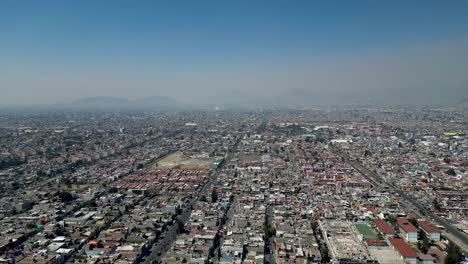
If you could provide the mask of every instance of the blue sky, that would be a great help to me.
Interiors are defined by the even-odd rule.
[[[447,67],[461,65],[443,58],[465,56],[468,36],[468,1],[217,1],[6,1],[0,1],[0,70],[0,85],[6,96],[0,103],[11,102],[25,103],[38,102],[44,103],[71,100],[84,96],[113,95],[135,97],[135,90],[140,96],[161,95],[177,96],[180,92],[192,90],[198,97],[194,99],[202,102],[208,93],[231,94],[233,90],[232,81],[242,79],[239,85],[262,94],[269,89],[270,82],[276,82],[272,76],[280,75],[293,78],[297,72],[308,68],[315,69],[317,62],[337,65],[370,63],[391,64],[391,57],[402,57],[403,53],[416,60],[428,56],[433,56],[443,60]],[[319,88],[305,80],[298,89],[314,92]],[[124,86],[112,89],[119,77],[127,86],[136,85],[126,90]],[[290,88],[284,81],[284,87],[275,87],[277,94],[287,93]],[[346,69],[338,65],[330,70],[338,75],[345,74]],[[446,54],[445,47],[449,47],[455,54]],[[412,64],[401,58],[400,64]],[[180,99],[189,101],[192,96]],[[343,87],[345,91],[355,87]],[[64,96],[57,96],[59,90]],[[85,83],[77,85],[77,80]]]

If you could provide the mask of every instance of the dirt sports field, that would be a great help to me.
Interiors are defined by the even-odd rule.
[[[158,169],[162,170],[169,169],[180,169],[193,170],[210,169],[213,163],[213,159],[193,159],[189,157],[184,155],[180,150],[174,153],[161,160],[154,165],[153,164],[153,169]]]

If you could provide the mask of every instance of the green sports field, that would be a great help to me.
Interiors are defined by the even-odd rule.
[[[360,234],[361,233],[363,235],[364,239],[374,240],[378,238],[376,233],[366,224],[355,224],[356,227]]]

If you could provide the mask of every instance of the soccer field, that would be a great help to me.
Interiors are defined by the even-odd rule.
[[[374,240],[378,238],[376,233],[366,224],[355,224],[356,227],[360,234],[361,233],[363,235],[364,239]]]

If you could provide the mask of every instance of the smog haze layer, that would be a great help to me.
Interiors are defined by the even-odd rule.
[[[151,1],[81,1],[77,2],[33,1],[1,1],[0,6],[0,85],[1,89],[0,106],[55,104],[63,104],[90,97],[116,97],[127,100],[142,100],[156,96],[185,105],[247,105],[251,104],[302,105],[312,106],[318,104],[412,104],[416,105],[451,104],[468,97],[468,16],[468,3],[464,1],[410,1],[374,2],[312,1],[232,1],[181,1],[162,3]]]

